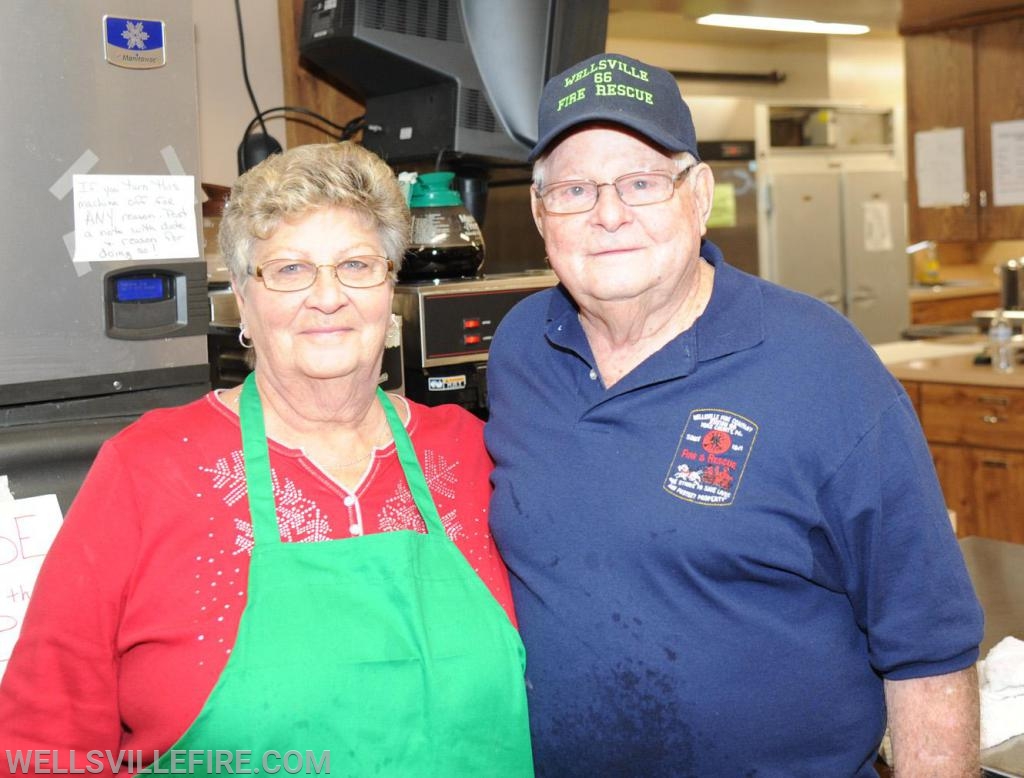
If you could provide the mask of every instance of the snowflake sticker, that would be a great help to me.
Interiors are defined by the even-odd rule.
[[[162,67],[166,62],[166,54],[164,44],[164,22],[157,20],[136,19],[108,16],[104,16],[103,21],[105,58],[108,63],[121,67],[135,69],[144,69]]]

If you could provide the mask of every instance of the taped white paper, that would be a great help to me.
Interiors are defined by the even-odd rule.
[[[75,262],[95,262],[137,260],[198,259],[199,252],[193,176],[95,175],[74,175]]]

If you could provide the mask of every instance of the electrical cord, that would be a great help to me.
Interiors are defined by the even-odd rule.
[[[245,131],[244,136],[248,136],[258,123],[262,124],[264,118],[268,118],[273,114],[282,113],[280,114],[296,113],[315,118],[337,132],[337,140],[348,140],[357,132],[365,127],[365,115],[354,118],[344,125],[339,124],[320,114],[309,109],[295,106],[279,106],[262,111],[251,120]],[[310,124],[331,137],[335,137],[334,133],[322,127]],[[277,118],[291,119],[286,114]]]
[[[250,99],[263,133],[268,136],[266,127],[253,90],[251,84],[248,72],[244,32],[240,4],[240,0],[234,0],[236,19],[238,28],[243,78],[244,83]]]
[[[255,113],[254,117],[247,126],[237,151],[238,172],[241,174],[271,155],[282,151],[281,144],[268,133],[264,119],[272,115],[286,120],[298,121],[334,137],[336,132],[338,141],[347,140],[366,126],[365,115],[354,118],[343,126],[320,114],[305,108],[293,106],[278,106],[264,111],[260,109],[249,78],[240,0],[234,0],[235,11],[239,35],[243,80]],[[332,129],[328,129],[306,119],[297,119],[288,114],[298,114],[304,117],[310,117]],[[257,123],[260,128],[260,133],[253,133]]]

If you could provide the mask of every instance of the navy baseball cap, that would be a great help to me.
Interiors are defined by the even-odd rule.
[[[603,53],[590,57],[549,80],[543,89],[538,112],[538,140],[527,159],[532,162],[561,134],[578,125],[597,122],[618,124],[633,130],[670,152],[688,152],[698,159],[696,134],[689,108],[681,96],[675,78],[667,71],[619,54]]]

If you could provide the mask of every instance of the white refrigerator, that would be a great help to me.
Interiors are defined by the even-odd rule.
[[[905,187],[903,173],[890,162],[852,155],[846,159],[833,155],[814,155],[781,156],[762,162],[759,167],[760,274],[765,278],[824,301],[848,317],[871,344],[899,340],[909,323],[908,274],[905,225]]]

